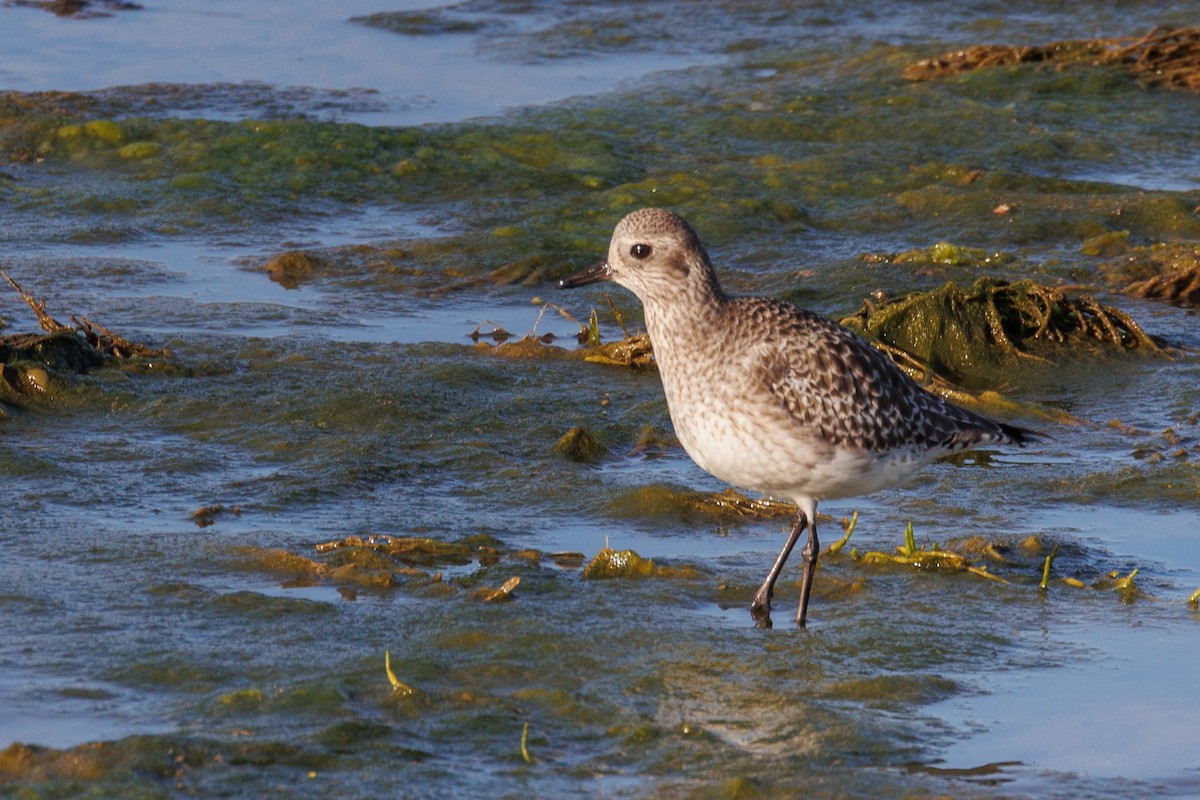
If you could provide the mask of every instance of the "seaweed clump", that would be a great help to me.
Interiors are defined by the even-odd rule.
[[[1091,295],[1068,296],[1066,287],[1050,287],[1027,280],[1012,283],[984,277],[965,289],[951,282],[938,289],[877,304],[869,299],[856,314],[840,321],[845,326],[869,336],[903,368],[919,380],[929,383],[937,377],[961,384],[986,382],[1018,360],[1043,360],[1066,351],[1077,352],[1080,346],[1103,350],[1161,352],[1158,346],[1126,312],[1098,303]]]
[[[901,73],[904,78],[915,81],[939,79],[980,68],[1032,63],[1053,63],[1060,66],[1074,63],[1098,66],[1119,66],[1128,70],[1145,85],[1200,92],[1200,27],[1185,28],[1156,28],[1138,38],[1105,38],[1086,40],[1067,40],[1032,46],[992,45],[977,45],[921,60],[904,68]]]

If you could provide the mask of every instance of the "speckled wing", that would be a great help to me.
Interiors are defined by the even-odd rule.
[[[852,332],[824,318],[780,302],[759,298],[746,298],[746,314],[773,318],[760,329],[778,332],[772,338],[760,341],[754,348],[759,378],[793,419],[817,440],[837,447],[875,453],[909,450],[931,453],[959,451],[981,443],[1023,443],[1032,432],[1000,424],[953,405],[923,390],[880,351]]]

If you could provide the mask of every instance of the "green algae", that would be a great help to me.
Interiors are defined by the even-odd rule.
[[[811,228],[869,232],[890,226],[929,230],[957,223],[970,238],[1027,243],[1084,239],[1114,222],[1140,236],[1161,239],[1188,235],[1196,227],[1190,194],[1136,191],[1090,181],[1048,177],[1016,167],[1062,160],[1061,143],[1031,157],[1028,141],[1002,135],[1014,121],[1003,106],[974,106],[967,121],[955,91],[908,91],[885,81],[889,64],[867,56],[840,78],[853,85],[853,104],[841,104],[831,92],[796,91],[786,81],[819,69],[783,58],[775,64],[780,77],[748,83],[732,73],[726,86],[701,80],[650,90],[638,101],[657,108],[652,118],[636,117],[627,94],[530,112],[520,118],[419,128],[382,128],[300,119],[233,122],[105,115],[105,108],[124,109],[132,101],[112,91],[104,95],[8,94],[0,97],[0,150],[13,162],[41,158],[51,169],[105,175],[110,188],[102,194],[77,185],[37,188],[23,180],[7,190],[8,201],[28,210],[54,205],[105,214],[116,210],[174,230],[241,221],[266,208],[273,214],[320,214],[330,201],[354,205],[372,201],[457,205],[453,217],[470,224],[434,249],[413,253],[409,268],[510,282],[543,281],[563,274],[602,244],[615,218],[636,205],[669,205],[684,213],[712,244],[733,241],[753,230],[795,236]],[[1070,135],[1089,139],[1072,158],[1093,163],[1111,151],[1103,105],[1114,87],[1093,98],[1068,85],[1061,92],[1081,92],[1074,102],[1099,109],[1097,125]],[[975,155],[960,161],[930,161],[925,142],[931,138]],[[996,92],[1033,91],[1040,77],[1024,76]],[[1048,119],[1046,137],[1067,135],[1067,120]],[[997,132],[990,138],[973,135],[980,125]],[[1013,210],[1001,216],[993,213],[1001,204]],[[869,163],[870,181],[858,179]],[[872,158],[887,147],[887,159]]]
[[[933,264],[956,267],[992,267],[1010,262],[1015,259],[1011,254],[999,253],[990,253],[982,248],[973,248],[942,241],[927,248],[909,250],[885,257],[891,263],[899,265],[910,264],[910,265]]]
[[[593,188],[609,184],[627,172],[604,137],[582,131],[553,135],[530,128],[469,125],[438,129],[386,129],[302,120],[260,120],[240,122],[138,118],[78,120],[94,103],[61,94],[24,96],[8,94],[0,99],[0,115],[5,131],[0,147],[10,160],[41,159],[91,171],[110,171],[135,182],[122,189],[127,210],[145,214],[155,202],[192,204],[191,216],[240,214],[239,207],[247,209],[303,199],[358,203],[368,198],[423,199],[475,196],[474,186],[497,181],[506,195],[545,191],[555,186]]]
[[[619,551],[605,546],[585,566],[582,574],[585,579],[642,578],[669,579],[691,579],[699,577],[700,573],[696,568],[689,566],[666,566],[657,564],[651,559],[647,559],[628,549]]]
[[[848,680],[833,684],[825,691],[830,698],[862,702],[872,707],[905,707],[930,703],[952,696],[959,688],[954,682],[937,676],[919,675],[888,675],[869,678]]]
[[[237,712],[243,712],[257,709],[262,707],[266,699],[264,692],[258,688],[245,688],[222,694],[217,697],[216,702],[218,706]]]
[[[484,27],[485,22],[454,16],[452,7],[415,12],[384,12],[358,17],[352,17],[349,21],[410,36],[424,36],[474,32]]]
[[[212,740],[176,738],[161,736],[134,736],[111,742],[97,742],[62,750],[14,743],[0,753],[0,784],[34,787],[47,796],[66,796],[94,792],[96,786],[107,787],[125,797],[163,797],[179,791],[194,790],[194,782],[205,769],[221,770],[223,765],[289,766],[312,770],[331,765],[331,757],[279,742],[218,743]]]
[[[612,501],[610,507],[612,513],[622,517],[671,517],[692,520],[709,520],[722,524],[759,519],[787,518],[795,514],[795,505],[766,499],[752,499],[732,488],[713,493],[707,493],[676,486],[660,484],[648,484],[622,491]]]
[[[422,537],[352,535],[341,539],[319,543],[315,548],[320,557],[314,559],[284,549],[243,546],[230,548],[226,555],[231,568],[267,573],[279,579],[285,587],[324,585],[336,586],[346,599],[356,599],[358,589],[381,591],[400,589],[422,596],[443,598],[458,595],[465,589],[470,597],[490,603],[512,600],[522,578],[514,574],[496,588],[479,582],[479,576],[488,567],[506,560],[537,568],[542,559],[540,551],[528,549],[513,551],[489,535],[472,535],[453,543]],[[221,598],[217,601],[226,606],[269,615],[281,601],[246,592]],[[476,564],[479,570],[470,575],[460,575],[452,582],[444,579],[441,571],[430,573],[431,569],[461,567]],[[326,604],[306,601],[297,610],[315,612],[327,608]]]
[[[895,553],[886,553],[878,551],[859,552],[855,550],[850,552],[854,560],[867,565],[886,566],[895,564],[923,571],[954,573],[959,572],[967,572],[984,578],[1002,583],[1008,583],[1006,579],[990,572],[987,567],[978,565],[962,553],[939,546],[935,543],[918,546],[915,541],[912,525],[910,521],[905,530],[903,544],[897,547]]]
[[[1128,229],[1118,231],[1105,231],[1086,240],[1080,245],[1080,252],[1088,256],[1101,256],[1110,257],[1124,253],[1131,247]]]

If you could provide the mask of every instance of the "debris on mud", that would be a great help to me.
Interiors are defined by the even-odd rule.
[[[46,301],[36,299],[1,268],[0,274],[18,293],[38,317],[40,326],[52,336],[61,333],[78,332],[87,343],[101,355],[119,358],[131,358],[136,356],[154,358],[169,356],[170,352],[165,349],[158,349],[132,342],[85,317],[72,315],[73,326],[60,323],[46,311]],[[16,342],[21,346],[29,346],[34,340],[50,338],[19,334],[0,339],[0,346]]]
[[[106,359],[157,359],[171,356],[170,350],[153,348],[133,342],[82,316],[70,316],[74,326],[61,323],[46,311],[46,300],[37,300],[1,268],[0,275],[11,285],[34,312],[45,334],[19,333],[0,336],[0,366],[3,376],[0,386],[0,401],[20,406],[26,405],[29,399],[43,398],[51,394],[55,384],[55,372],[81,374],[102,365]]]

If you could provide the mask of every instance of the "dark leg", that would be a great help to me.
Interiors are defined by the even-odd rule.
[[[808,537],[805,546],[802,551],[803,565],[803,572],[799,604],[796,619],[797,626],[802,628],[806,626],[806,615],[813,579],[815,575],[819,552],[819,543],[814,518],[808,525]]]
[[[761,628],[771,628],[770,607],[774,586],[802,531],[808,524],[804,511],[798,509],[788,539],[777,557],[766,579],[757,592],[751,606],[752,617],[755,622],[755,626]],[[810,533],[810,543],[813,535]]]

